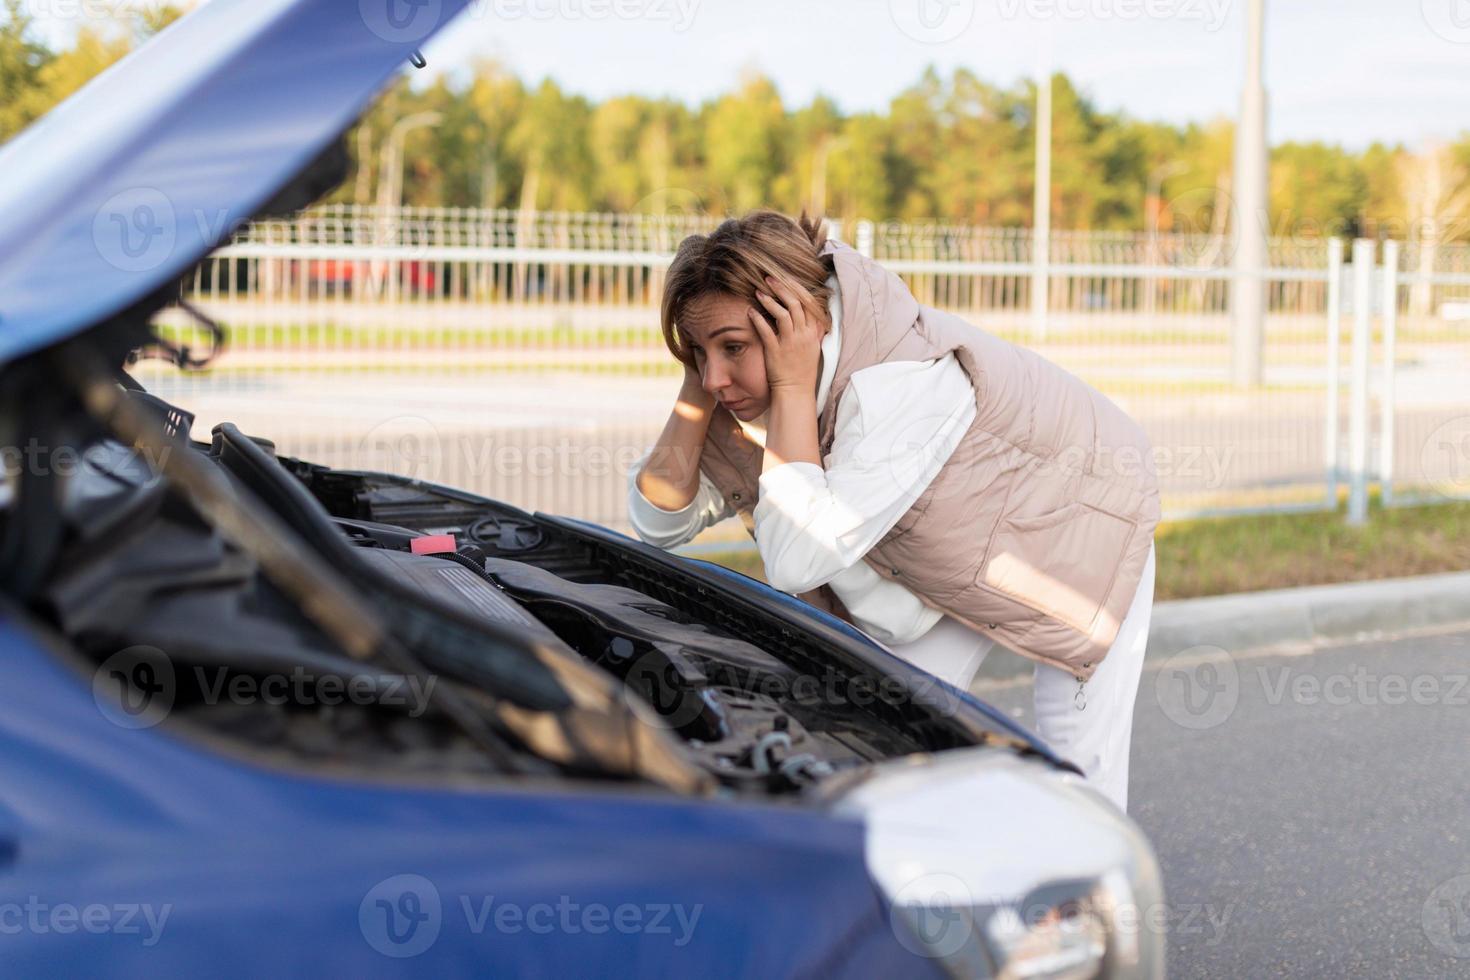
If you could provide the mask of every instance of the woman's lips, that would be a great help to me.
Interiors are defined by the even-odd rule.
[[[724,403],[724,407],[731,411],[743,408],[748,402],[748,400],[739,400],[741,401],[729,402]]]

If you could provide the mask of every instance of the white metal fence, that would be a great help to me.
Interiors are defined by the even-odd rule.
[[[197,267],[186,284],[186,297],[229,328],[230,347],[208,372],[187,376],[149,369],[147,384],[198,409],[202,425],[228,420],[276,440],[282,451],[334,465],[412,472],[526,506],[625,527],[625,469],[662,428],[681,372],[662,345],[657,312],[664,271],[679,240],[719,223],[705,215],[632,215],[335,207],[251,226]],[[1470,320],[1470,250],[1383,247],[1388,265],[1380,268],[1370,242],[1355,249],[1368,285],[1347,270],[1340,242],[1280,239],[1271,244],[1260,385],[1231,384],[1230,243],[1207,236],[1053,232],[1043,261],[1026,230],[865,222],[833,232],[903,276],[921,302],[956,312],[991,332],[1032,347],[1100,388],[1142,422],[1153,441],[1168,516],[1336,506],[1339,483],[1385,475],[1395,503],[1470,494],[1470,395],[1461,390]],[[161,323],[181,342],[201,341],[187,317],[175,309]],[[1374,310],[1375,289],[1398,300]]]

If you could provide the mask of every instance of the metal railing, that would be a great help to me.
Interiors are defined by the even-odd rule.
[[[230,347],[210,371],[195,377],[152,371],[148,384],[197,408],[202,424],[228,419],[276,440],[281,450],[333,465],[411,472],[526,506],[625,527],[625,469],[661,430],[682,370],[666,351],[658,328],[658,305],[668,261],[683,237],[712,229],[720,219],[704,215],[633,215],[338,206],[248,226],[198,266],[186,283],[185,296],[229,329]],[[902,276],[920,302],[958,313],[983,329],[1034,349],[1098,387],[1142,423],[1152,440],[1168,517],[1336,506],[1339,481],[1353,482],[1361,432],[1339,430],[1353,419],[1355,369],[1342,329],[1359,323],[1340,244],[1308,239],[1271,242],[1260,384],[1231,384],[1230,242],[1207,236],[1053,232],[1043,258],[1025,230],[861,222],[833,231]],[[1445,362],[1468,336],[1454,305],[1470,295],[1470,248],[1400,249],[1393,338],[1399,397],[1418,364]],[[1467,415],[1466,396],[1453,396],[1427,413],[1375,397],[1387,436],[1361,473],[1404,478],[1403,499],[1430,499],[1445,477],[1409,480],[1406,465],[1428,421]],[[159,321],[180,342],[200,341],[187,317],[174,309]],[[1039,286],[1047,296],[1040,319],[1032,295]]]

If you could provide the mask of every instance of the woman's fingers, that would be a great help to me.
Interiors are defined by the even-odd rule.
[[[787,310],[790,317],[795,323],[804,324],[806,319],[806,310],[797,293],[784,281],[768,275],[765,279],[768,289],[778,299],[783,308]]]
[[[769,347],[778,343],[778,339],[774,334],[770,325],[762,315],[753,307],[747,307],[747,314],[764,346]]]
[[[792,334],[795,323],[792,312],[771,295],[757,291],[757,300],[771,313],[784,336],[788,337]]]

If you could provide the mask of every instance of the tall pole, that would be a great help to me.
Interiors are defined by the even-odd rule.
[[[1034,341],[1045,341],[1048,324],[1051,206],[1053,88],[1050,34],[1049,29],[1043,41],[1036,105],[1036,135],[1033,215],[1032,333]]]
[[[1262,354],[1266,305],[1264,273],[1268,263],[1267,214],[1268,161],[1266,135],[1267,100],[1263,68],[1264,0],[1247,0],[1246,69],[1235,142],[1234,178],[1236,205],[1234,217],[1234,275],[1232,283],[1233,336],[1232,341],[1232,379],[1239,388],[1259,385],[1262,380]]]
[[[400,120],[392,127],[381,152],[378,186],[376,244],[382,246],[397,245],[399,210],[402,204],[403,160],[403,148],[407,133],[414,128],[437,125],[442,118],[438,112],[427,111],[414,114]],[[381,260],[374,263],[372,281],[386,288],[388,298],[396,298],[400,268],[395,260],[391,267]]]
[[[437,125],[442,118],[439,112],[427,111],[414,114],[398,121],[391,130],[387,139],[381,162],[378,207],[385,210],[402,206],[403,146],[408,132],[415,128]]]

